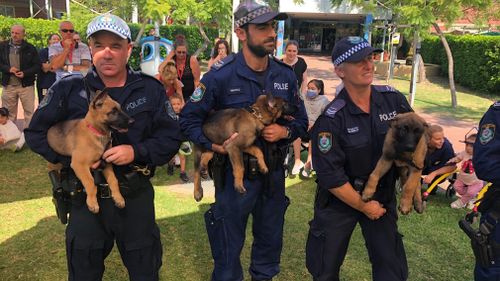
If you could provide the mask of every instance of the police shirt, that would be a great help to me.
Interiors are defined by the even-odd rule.
[[[155,166],[164,164],[175,155],[180,145],[181,135],[178,124],[167,112],[168,105],[163,87],[157,80],[144,74],[127,69],[127,79],[124,87],[109,89],[108,94],[121,105],[122,110],[135,120],[126,133],[113,132],[117,142],[113,145],[124,144],[131,144],[134,150],[134,163],[146,165],[147,164]],[[32,150],[41,155],[48,161],[52,163],[58,163],[69,164],[70,158],[58,154],[50,148],[47,139],[47,132],[50,127],[59,122],[74,119],[84,118],[88,110],[89,101],[82,75],[70,75],[58,81],[51,87],[35,112],[29,127],[25,131],[26,142]],[[87,85],[94,90],[101,90],[106,88],[93,67],[86,76]]]
[[[352,102],[345,88],[339,94],[326,108],[322,115],[318,118],[311,131],[313,166],[317,174],[317,180],[319,187],[327,189],[339,187],[350,181],[352,185],[355,180],[366,182],[382,153],[383,142],[389,127],[389,123],[397,114],[412,111],[405,97],[393,88],[388,86],[371,86],[370,113],[364,112]],[[391,172],[381,179],[381,186],[375,195],[375,199],[381,189],[394,188],[395,175]]]
[[[431,152],[429,150],[426,156],[424,164],[424,168],[422,174],[427,175],[434,171],[435,171],[447,165],[456,165],[454,164],[446,164],[451,158],[455,157],[455,153],[451,143],[447,138],[444,138],[444,142],[441,148],[435,150]]]
[[[477,175],[481,179],[492,183],[496,186],[500,186],[500,134],[496,127],[500,125],[500,101],[498,101],[493,105],[491,106],[481,119],[479,126],[479,132],[474,144],[473,155],[473,165]]]
[[[259,82],[254,71],[248,67],[241,52],[227,57],[213,65],[211,70],[204,75],[201,81],[182,110],[180,116],[180,125],[183,132],[190,141],[201,145],[210,150],[212,149],[212,142],[206,138],[202,131],[202,124],[212,110],[216,111],[229,108],[244,108],[254,104],[258,96],[269,91],[273,96],[282,98],[298,107],[298,111],[294,115],[291,121],[280,118],[276,123],[289,127],[292,134],[290,141],[305,133],[307,126],[307,117],[303,103],[297,93],[297,84],[295,75],[290,67],[273,57],[269,57],[268,67],[265,73],[264,88]]]

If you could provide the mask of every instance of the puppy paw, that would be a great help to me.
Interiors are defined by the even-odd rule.
[[[235,190],[238,191],[238,192],[243,194],[246,193],[246,190],[242,184],[240,185],[235,184]]]
[[[269,171],[268,167],[265,165],[263,166],[261,166],[260,169],[259,169],[262,174],[267,174]]]
[[[370,201],[372,198],[374,194],[372,193],[367,192],[363,192],[362,195],[362,200],[366,202]]]
[[[406,215],[410,213],[411,209],[411,205],[405,204],[400,204],[398,208],[401,213],[401,214]]]
[[[416,199],[413,203],[414,208],[415,210],[418,214],[422,214],[424,211],[425,207],[422,201],[416,201]]]
[[[202,200],[203,196],[203,189],[199,189],[201,190],[195,190],[193,194],[194,195],[194,199],[198,202]]]
[[[116,195],[112,196],[114,202],[116,207],[120,208],[124,208],[125,206],[125,201],[121,194]]]
[[[99,206],[97,200],[97,198],[91,198],[87,197],[86,203],[88,207],[89,211],[95,214],[97,214],[99,211]]]

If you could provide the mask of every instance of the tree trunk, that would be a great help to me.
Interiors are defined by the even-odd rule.
[[[419,54],[417,54],[417,59],[419,62],[418,67],[419,65],[418,72],[418,82],[426,82],[427,80],[426,75],[424,62],[422,57],[419,52]]]
[[[147,23],[149,20],[149,18],[144,18],[141,25],[141,29],[140,29],[136,38],[133,45],[135,47],[139,47],[139,44],[145,29],[145,27]]]
[[[448,71],[449,83],[451,95],[452,107],[455,108],[457,107],[457,101],[455,85],[454,78],[454,66],[453,57],[451,51],[451,50],[445,37],[437,23],[433,23],[433,25],[440,38],[444,48],[445,49],[448,61]]]
[[[204,40],[203,44],[197,49],[193,55],[193,56],[198,57],[202,52],[206,50],[208,46],[211,42],[210,40],[204,31],[201,23],[199,21],[197,24],[199,31],[201,35]]]

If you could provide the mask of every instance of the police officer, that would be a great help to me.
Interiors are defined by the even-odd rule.
[[[488,242],[492,249],[489,258],[495,262],[494,265],[487,266],[481,266],[479,262],[476,262],[475,271],[475,281],[483,281],[500,280],[500,228],[498,222],[500,219],[500,135],[497,126],[500,126],[500,101],[496,101],[489,109],[482,118],[479,125],[479,134],[474,144],[473,157],[473,165],[477,176],[481,179],[492,183],[478,208],[482,214],[481,221],[484,227],[485,225],[491,233],[488,238]]]
[[[336,73],[343,81],[344,87],[317,120],[311,131],[313,165],[317,173],[317,192],[314,208],[314,217],[311,222],[306,248],[306,266],[315,281],[338,281],[340,268],[344,260],[351,235],[357,223],[360,224],[372,266],[373,280],[380,281],[406,280],[408,274],[406,258],[402,240],[397,227],[397,213],[394,187],[396,178],[394,167],[382,178],[372,201],[363,202],[360,195],[369,176],[381,155],[384,139],[388,129],[390,120],[400,113],[412,111],[403,94],[388,86],[372,86],[374,66],[372,53],[381,51],[371,47],[367,41],[359,37],[346,37],[337,42],[332,53],[332,59]]]
[[[182,111],[180,117],[181,129],[189,140],[221,154],[226,154],[224,147],[208,140],[202,131],[202,125],[210,111],[231,108],[246,108],[253,104],[264,91],[271,92],[273,96],[280,97],[299,107],[290,122],[282,118],[276,123],[265,127],[256,143],[264,150],[264,146],[275,145],[285,148],[298,136],[305,133],[307,125],[307,118],[303,103],[298,96],[296,79],[291,68],[270,55],[275,50],[275,37],[274,20],[284,20],[287,14],[278,13],[262,2],[244,1],[237,7],[235,14],[235,31],[243,46],[239,53],[227,57],[213,66],[209,72],[205,74],[199,85]],[[253,217],[253,240],[250,270],[251,280],[270,280],[279,273],[280,254],[282,249],[282,243],[284,216],[289,201],[285,194],[285,180],[283,162],[285,155],[284,150],[279,159],[274,159],[277,164],[269,167],[270,171],[267,176],[257,175],[254,179],[244,178],[244,185],[247,190],[246,195],[236,192],[233,185],[234,180],[231,166],[228,160],[224,167],[224,183],[222,188],[216,188],[216,201],[205,215],[206,225],[215,267],[212,274],[212,280],[223,281],[238,281],[243,280],[242,266],[240,262],[240,255],[245,239],[247,220],[251,213]],[[267,162],[269,153],[264,152]]]
[[[110,96],[119,103],[124,111],[135,120],[127,133],[113,132],[113,140],[112,147],[105,151],[102,157],[104,161],[112,163],[126,202],[125,209],[117,209],[111,199],[99,198],[100,212],[96,215],[91,213],[86,206],[84,195],[73,198],[68,225],[66,229],[66,248],[69,280],[101,280],[104,272],[104,260],[112,250],[115,238],[123,261],[131,280],[158,280],[158,272],[161,265],[162,253],[159,229],[155,221],[154,200],[154,191],[149,179],[154,173],[155,166],[164,164],[177,153],[180,143],[180,131],[177,124],[167,111],[167,102],[163,87],[156,79],[134,71],[127,64],[132,48],[130,29],[122,19],[114,15],[106,14],[93,19],[87,29],[93,61],[93,65],[84,79],[81,75],[71,75],[62,79],[53,85],[35,113],[33,120],[26,132],[26,140],[31,148],[51,163],[62,163],[68,168],[70,159],[59,155],[50,148],[47,142],[47,130],[56,123],[65,120],[83,118],[88,110],[89,98],[94,91],[106,89]],[[100,186],[101,196],[106,192]]]

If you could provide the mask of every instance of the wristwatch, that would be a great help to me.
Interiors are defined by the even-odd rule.
[[[287,126],[284,126],[287,132],[286,139],[291,139],[292,135],[291,129]]]

